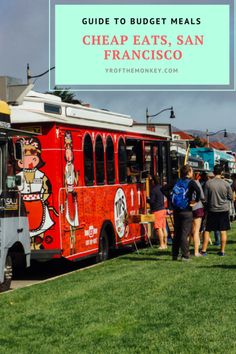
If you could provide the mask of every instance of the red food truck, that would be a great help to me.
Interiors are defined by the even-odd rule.
[[[169,141],[171,137],[170,125],[157,125],[148,130],[145,125],[137,124],[128,116],[77,104],[63,103],[59,97],[48,94],[42,94],[31,91],[25,98],[21,106],[12,106],[12,122],[15,128],[40,133],[37,137],[24,138],[20,140],[24,150],[24,158],[16,162],[19,175],[23,183],[19,186],[28,216],[31,241],[31,257],[40,261],[63,257],[74,260],[95,255],[101,261],[108,257],[110,250],[146,239],[145,230],[142,224],[129,222],[129,216],[147,213],[145,178],[147,173],[159,174],[160,178],[167,181],[170,175],[169,156]]]

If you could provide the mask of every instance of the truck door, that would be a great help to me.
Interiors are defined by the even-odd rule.
[[[63,256],[69,256],[79,252],[80,245],[80,240],[81,228],[83,228],[81,220],[83,220],[83,211],[84,213],[82,198],[82,191],[80,187],[80,183],[81,143],[82,138],[78,133],[78,131],[67,130],[65,131],[61,131],[61,175],[62,185],[60,189],[60,196],[59,200],[60,206],[60,222],[61,236],[64,253]]]

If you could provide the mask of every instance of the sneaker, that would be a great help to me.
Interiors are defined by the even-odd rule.
[[[220,256],[225,256],[225,253],[223,252],[218,252],[217,254]]]
[[[181,259],[182,261],[187,262],[191,260],[191,259],[186,257],[182,257]]]
[[[194,257],[201,257],[203,255],[200,253],[196,253],[198,254],[194,255]]]
[[[201,256],[207,256],[207,252],[205,251],[200,251]]]

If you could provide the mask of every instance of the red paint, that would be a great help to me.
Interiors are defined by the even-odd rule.
[[[118,143],[120,138],[125,139],[127,137],[141,140],[145,137],[149,141],[157,141],[156,137],[148,137],[140,134],[105,131],[94,128],[88,129],[74,126],[50,124],[41,124],[43,134],[36,137],[41,142],[41,158],[45,164],[40,169],[47,177],[53,187],[46,202],[49,209],[50,216],[54,223],[49,229],[44,232],[42,245],[43,249],[38,250],[42,255],[46,251],[57,250],[57,254],[49,256],[54,258],[63,257],[73,260],[98,253],[99,239],[104,222],[109,221],[114,231],[114,243],[117,248],[145,238],[144,228],[138,224],[125,224],[124,236],[120,238],[118,234],[122,229],[122,225],[118,225],[116,232],[114,209],[115,197],[119,188],[123,190],[126,201],[128,214],[146,213],[146,197],[145,184],[119,184],[118,177]],[[102,136],[103,145],[110,136],[114,145],[115,167],[115,183],[111,185],[102,185],[86,186],[84,176],[84,166],[83,143],[86,134],[89,134],[94,142],[98,135]],[[28,127],[21,124],[16,126],[23,129]],[[96,167],[94,163],[94,176],[96,176]],[[106,157],[105,160],[105,170],[106,172]],[[107,177],[105,172],[105,182]]]

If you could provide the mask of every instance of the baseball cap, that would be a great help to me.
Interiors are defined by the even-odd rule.
[[[215,177],[214,173],[213,172],[209,172],[207,175],[209,178],[214,177]]]

